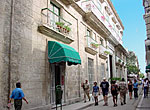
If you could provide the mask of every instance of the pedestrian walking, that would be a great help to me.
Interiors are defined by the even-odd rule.
[[[134,98],[137,99],[138,97],[138,83],[136,79],[134,79],[133,87],[134,93]]]
[[[126,104],[126,97],[127,89],[127,85],[124,78],[123,77],[119,84],[120,97],[121,105]]]
[[[113,97],[114,108],[115,107],[117,106],[118,93],[118,84],[117,86],[116,81],[112,81],[111,88],[111,93]]]
[[[84,103],[86,103],[86,95],[88,98],[90,102],[89,90],[90,92],[88,81],[89,80],[85,80],[85,83],[82,83],[81,86],[83,88],[84,92]]]
[[[129,80],[128,86],[129,96],[131,100],[132,98],[133,86],[133,84],[131,80]]]
[[[147,94],[147,98],[148,97],[149,85],[149,79],[147,77],[146,80],[148,84]]]
[[[92,93],[95,100],[95,106],[98,105],[98,95],[100,95],[99,87],[97,86],[97,82],[94,82],[93,90]]]
[[[16,83],[16,87],[12,92],[12,93],[10,97],[9,103],[11,103],[12,99],[14,99],[14,104],[15,110],[21,110],[22,106],[22,98],[28,105],[28,101],[26,99],[22,89],[21,88],[21,83],[19,82]]]
[[[143,84],[144,94],[144,98],[148,97],[148,86],[149,84],[147,80],[145,78]]]
[[[106,80],[106,78],[103,78],[103,80],[100,85],[102,92],[104,101],[104,105],[102,106],[108,106],[108,96],[109,88],[109,84]]]

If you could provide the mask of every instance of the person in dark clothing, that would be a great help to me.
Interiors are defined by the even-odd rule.
[[[131,100],[132,98],[133,86],[132,82],[133,81],[129,80],[128,86],[129,96]]]
[[[117,105],[118,93],[118,84],[117,86],[116,81],[112,81],[111,88],[111,93],[113,97],[114,107],[118,106]]]
[[[103,80],[100,85],[103,95],[104,101],[104,105],[102,106],[108,106],[108,95],[107,97],[109,90],[109,84],[106,80],[106,78],[103,78]]]
[[[133,85],[134,94],[134,98],[137,99],[138,97],[138,83],[136,79],[135,78]]]
[[[22,98],[28,105],[28,101],[27,101],[21,88],[21,84],[19,81],[17,84],[16,82],[16,87],[12,92],[11,96],[10,97],[9,103],[11,103],[11,100],[14,99],[14,104],[15,110],[21,110],[22,106]]]

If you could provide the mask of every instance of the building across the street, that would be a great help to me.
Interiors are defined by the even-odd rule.
[[[150,0],[143,0],[143,4],[145,11],[144,18],[146,26],[147,40],[146,38],[145,43],[146,57],[146,66],[147,64],[146,69],[147,77],[150,77]]]
[[[23,104],[23,110],[49,110],[53,107],[55,107],[56,100],[55,95],[55,90],[57,85],[61,85],[63,92],[62,100],[63,104],[68,104],[83,100],[83,90],[80,85],[87,79],[89,82],[91,90],[94,81],[101,82],[104,77],[108,79],[116,77],[117,78],[125,78],[127,81],[127,70],[126,66],[127,52],[123,45],[122,39],[124,27],[111,1],[109,0],[1,0],[0,9],[1,9],[0,16],[0,88],[0,110],[7,110],[6,106],[11,92],[15,87],[16,82],[21,82],[23,90],[27,99],[29,100],[30,104]]]

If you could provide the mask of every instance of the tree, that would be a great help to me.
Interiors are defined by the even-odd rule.
[[[140,72],[139,77],[143,79],[145,77],[143,73],[141,73]]]
[[[128,55],[126,67],[127,67],[127,73],[130,74],[139,74],[140,71],[139,66],[138,59],[134,52],[133,51],[129,51],[129,55]]]
[[[130,74],[138,74],[140,71],[140,69],[134,65],[127,65],[127,73]]]

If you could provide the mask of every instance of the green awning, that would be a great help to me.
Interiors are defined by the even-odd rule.
[[[54,41],[48,41],[48,58],[50,63],[66,62],[68,62],[69,65],[76,64],[74,65],[78,64],[81,64],[81,59],[78,52],[73,48],[67,45]]]
[[[150,69],[150,63],[147,67],[146,65],[146,69]]]
[[[148,71],[148,68],[145,72],[147,73],[150,72],[150,68]]]

